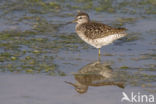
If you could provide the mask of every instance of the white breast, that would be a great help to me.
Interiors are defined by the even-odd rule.
[[[96,48],[100,48],[105,45],[107,45],[120,38],[124,37],[126,34],[113,34],[102,38],[94,39],[93,41],[95,45],[96,43]]]
[[[127,34],[113,34],[102,38],[92,39],[87,38],[82,32],[78,31],[77,32],[78,36],[84,41],[90,45],[93,46],[97,48],[101,48],[101,47],[109,44],[113,42],[113,41],[125,36]]]
[[[125,36],[127,35],[124,33],[117,34],[113,34],[108,36],[102,37],[104,38],[91,39],[85,36],[83,32],[84,31],[78,31],[77,29],[81,24],[77,24],[75,29],[77,30],[77,31],[76,31],[79,37],[84,41],[90,45],[97,48],[101,48],[102,46],[107,45],[113,42],[113,41]]]

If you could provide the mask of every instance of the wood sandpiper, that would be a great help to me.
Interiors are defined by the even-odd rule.
[[[74,22],[78,23],[77,24],[75,28],[76,32],[81,39],[90,45],[98,49],[99,49],[99,54],[98,54],[100,57],[100,49],[101,47],[109,44],[116,40],[125,36],[126,36],[125,28],[114,28],[110,26],[106,25],[105,24],[91,21],[88,14],[83,12],[78,12],[78,13],[75,18],[76,19],[72,21],[72,23]]]

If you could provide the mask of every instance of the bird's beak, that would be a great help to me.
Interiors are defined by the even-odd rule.
[[[74,23],[78,20],[76,19],[71,22]]]
[[[75,20],[65,23],[67,24],[76,23],[77,20],[76,19]]]

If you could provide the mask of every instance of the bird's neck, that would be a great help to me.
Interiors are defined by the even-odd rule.
[[[91,21],[84,21],[86,22],[77,23],[76,28],[82,25],[90,22]]]

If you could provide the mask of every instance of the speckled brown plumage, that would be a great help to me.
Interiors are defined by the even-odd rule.
[[[90,45],[94,47],[99,49],[99,57],[100,55],[100,48],[105,45],[107,45],[118,39],[123,37],[126,36],[125,30],[127,29],[123,28],[114,28],[110,26],[106,25],[105,24],[91,21],[88,14],[83,12],[80,12],[76,15],[75,20],[71,21],[74,22],[78,23],[77,24],[75,28],[76,32],[81,39]]]
[[[125,33],[123,32],[127,29],[123,28],[113,28],[107,25],[101,23],[95,22],[87,22],[89,23],[84,23],[77,27],[76,30],[76,31],[80,31],[84,33],[84,35],[90,39],[94,39],[101,38],[114,34]]]

